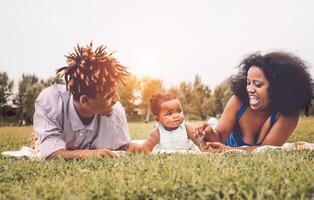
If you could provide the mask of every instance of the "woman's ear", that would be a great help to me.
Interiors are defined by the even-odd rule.
[[[84,107],[88,107],[90,104],[89,99],[86,95],[82,95],[80,98],[80,104]]]

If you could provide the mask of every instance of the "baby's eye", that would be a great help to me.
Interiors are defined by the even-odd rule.
[[[247,85],[250,85],[250,82],[247,78]]]
[[[166,113],[167,116],[171,116],[172,113]]]

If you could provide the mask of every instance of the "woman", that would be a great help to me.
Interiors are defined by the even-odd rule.
[[[215,129],[212,129],[207,122],[196,129],[198,135],[202,136],[204,142],[207,142],[202,150],[208,150],[221,151],[239,148],[247,150],[252,150],[257,146],[268,145],[281,146],[286,142],[295,129],[298,122],[300,111],[305,108],[306,113],[308,111],[313,93],[313,83],[310,75],[307,71],[307,67],[301,59],[291,54],[280,52],[273,52],[263,56],[259,52],[249,56],[242,61],[239,67],[239,72],[231,78],[231,88],[233,95],[226,105],[222,115]]]

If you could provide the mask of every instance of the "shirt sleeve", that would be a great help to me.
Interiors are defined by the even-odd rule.
[[[117,101],[117,108],[118,112],[117,113],[117,120],[119,125],[118,128],[118,136],[116,142],[116,147],[117,149],[126,144],[130,142],[131,140],[129,133],[127,121],[125,110],[119,101],[118,103]]]
[[[61,117],[62,113],[62,100],[60,96],[57,92],[47,89],[45,89],[38,97],[35,102],[34,126],[34,130],[36,134],[37,138],[37,142],[39,154],[42,159],[46,159],[50,155],[56,151],[62,149],[66,149],[66,145],[63,138]]]

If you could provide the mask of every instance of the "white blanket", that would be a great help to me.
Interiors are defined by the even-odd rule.
[[[302,150],[306,149],[309,150],[314,150],[314,143],[300,142],[296,142],[292,143],[286,143],[282,146],[271,146],[267,145],[259,147],[258,147],[250,153],[261,153],[266,151],[275,150],[289,151]],[[20,158],[23,157],[28,158],[34,160],[39,160],[40,158],[39,154],[36,150],[29,147],[23,146],[20,150],[14,151],[5,151],[1,153],[3,156]],[[159,149],[152,149],[154,150],[150,153],[152,154],[156,154],[165,153],[169,154],[173,153],[188,154],[204,154],[209,152],[202,152],[198,150],[181,150]],[[132,140],[132,142],[139,144],[143,144],[144,140]],[[240,150],[232,150],[232,152],[236,152],[245,153],[247,152],[242,150],[238,149]],[[115,152],[119,155],[124,154],[124,152],[118,151],[113,151]]]

